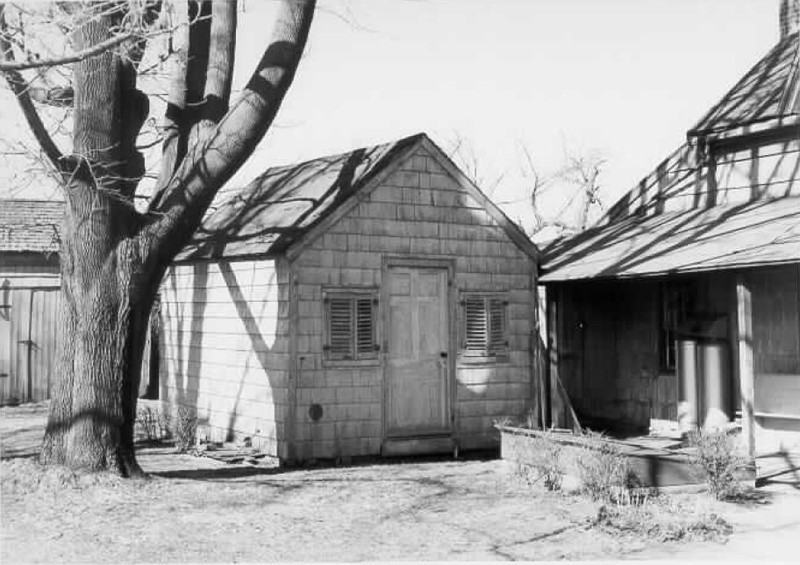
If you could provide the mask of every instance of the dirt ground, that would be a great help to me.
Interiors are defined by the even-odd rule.
[[[176,454],[170,446],[140,449],[140,463],[154,478],[144,481],[98,476],[76,476],[64,470],[41,471],[33,458],[45,423],[44,405],[0,409],[2,508],[0,562],[183,562],[422,560],[529,560],[651,558],[667,559],[796,558],[800,543],[800,491],[787,484],[766,489],[763,505],[716,504],[703,495],[692,495],[697,504],[720,512],[735,528],[728,542],[659,542],[636,535],[626,535],[591,525],[599,505],[580,497],[555,494],[522,483],[505,462],[493,459],[432,459],[295,470],[224,463],[207,458]]]

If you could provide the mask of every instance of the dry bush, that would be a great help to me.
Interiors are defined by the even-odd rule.
[[[722,541],[731,533],[732,528],[728,522],[715,513],[697,509],[670,497],[650,498],[642,504],[625,506],[604,504],[598,510],[594,525],[623,533],[650,538],[661,542],[672,541],[714,540]]]
[[[737,471],[744,467],[746,460],[740,453],[737,438],[723,431],[708,431],[698,430],[690,436],[690,443],[696,450],[693,459],[693,463],[702,474],[711,493],[719,500],[726,500],[739,497],[742,493],[741,486],[736,476]]]
[[[148,441],[159,441],[171,438],[169,416],[161,411],[158,407],[140,404],[137,408],[136,424],[139,432]]]
[[[541,482],[547,490],[555,491],[560,490],[566,470],[563,454],[563,446],[551,437],[551,432],[547,431],[540,436],[534,436],[530,438],[529,446],[533,452],[535,463],[526,466],[530,468],[529,483]]]
[[[175,446],[179,452],[187,452],[191,450],[195,447],[197,435],[197,428],[198,424],[195,412],[191,409],[183,406],[179,406],[171,427],[171,434],[175,441]]]
[[[636,488],[635,479],[628,462],[618,446],[605,440],[602,435],[588,430],[583,436],[590,444],[580,450],[575,461],[581,483],[581,491],[593,499],[618,504],[634,504],[640,502],[647,496],[646,492]]]

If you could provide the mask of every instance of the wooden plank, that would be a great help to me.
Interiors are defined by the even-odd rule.
[[[23,402],[29,401],[30,396],[29,378],[30,374],[30,356],[29,352],[31,337],[30,332],[31,310],[31,299],[32,291],[28,289],[13,289],[12,294],[12,307],[11,311],[12,333],[12,341],[11,345],[12,353],[12,371],[11,396]]]
[[[743,434],[747,456],[751,461],[755,461],[755,398],[752,320],[752,296],[750,287],[745,275],[740,273],[736,278],[737,314],[737,346]]]
[[[30,330],[31,339],[30,392],[30,399],[34,401],[41,401],[49,398],[52,384],[56,347],[56,332],[58,305],[60,294],[59,290],[34,290],[32,296]]]
[[[404,456],[422,454],[435,454],[450,453],[454,452],[455,446],[454,438],[450,435],[442,435],[444,436],[405,438],[387,438],[383,443],[381,451],[381,455],[386,457],[397,456]]]
[[[9,287],[5,285],[0,289],[0,405],[4,404],[11,398],[12,370],[11,355],[12,349],[11,298],[11,291]]]

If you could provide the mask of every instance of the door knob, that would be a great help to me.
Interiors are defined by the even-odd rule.
[[[440,352],[440,356],[442,359],[446,359],[448,357],[448,353],[443,351],[444,352]]]

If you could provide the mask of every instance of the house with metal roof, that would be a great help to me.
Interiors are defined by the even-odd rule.
[[[56,328],[60,281],[59,264],[60,224],[63,213],[63,201],[13,200],[0,200],[0,405],[48,399],[53,378],[53,362],[55,358]]]
[[[537,250],[525,234],[494,205],[425,134],[420,134],[390,143],[271,169],[244,188],[220,192],[203,221],[201,230],[169,269],[161,288],[161,400],[174,413],[181,406],[197,414],[202,435],[215,442],[249,438],[253,445],[284,461],[440,452],[497,446],[495,419],[521,416],[536,403],[538,340],[533,339],[536,326]]]
[[[685,432],[697,426],[740,426],[749,455],[800,447],[800,41],[798,37],[798,0],[784,0],[781,7],[781,40],[686,134],[687,141],[614,205],[598,225],[574,237],[558,241],[543,250],[540,281],[546,286],[551,391],[562,385],[570,402],[549,394],[552,422],[564,425],[569,402],[578,418],[599,426]]]

